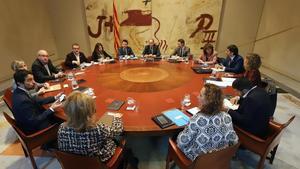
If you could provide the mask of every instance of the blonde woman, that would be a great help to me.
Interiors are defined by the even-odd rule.
[[[35,82],[36,86],[35,89],[29,91],[29,92],[31,96],[35,96],[40,95],[45,93],[45,89],[49,88],[49,84],[47,83],[39,83]],[[15,72],[22,70],[28,70],[28,68],[24,61],[20,60],[14,60],[11,64],[11,69]],[[14,90],[18,87],[17,86],[14,80],[13,81],[12,90]]]
[[[222,93],[220,88],[212,84],[205,84],[200,93],[199,100],[202,105],[200,111],[192,117],[191,116],[190,122],[181,133],[180,132],[177,138],[177,142],[178,146],[187,157],[192,161],[196,159],[196,157],[202,154],[208,153],[212,151],[216,151],[238,143],[238,137],[235,132],[233,128],[232,120],[229,114],[222,111],[223,102]]]
[[[88,156],[97,157],[103,162],[107,161],[112,157],[115,152],[116,144],[113,139],[118,136],[122,133],[123,129],[123,124],[121,118],[122,114],[116,112],[113,116],[112,126],[107,126],[103,124],[98,124],[95,117],[96,109],[94,99],[86,94],[76,91],[69,95],[64,105],[64,109],[67,116],[67,121],[60,126],[58,133],[58,148],[62,151]]]

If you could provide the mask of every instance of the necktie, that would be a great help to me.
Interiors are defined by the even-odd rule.
[[[153,54],[153,46],[150,47],[151,54]]]
[[[48,65],[44,65],[45,69],[46,69],[49,76],[51,76],[51,73],[49,69]]]
[[[181,48],[180,52],[180,56],[183,57],[183,48]]]

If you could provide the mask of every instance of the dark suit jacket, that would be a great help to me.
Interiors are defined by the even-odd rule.
[[[243,59],[240,55],[236,55],[232,61],[231,61],[230,57],[227,57],[222,63],[225,68],[225,71],[228,72],[232,72],[237,74],[242,73],[245,71],[243,64]]]
[[[47,65],[48,65],[49,70],[51,74],[52,75],[49,75],[46,69],[42,63],[37,59],[33,62],[32,67],[32,72],[34,76],[35,81],[39,83],[43,83],[47,81],[55,79],[54,74],[58,73],[58,71],[53,65],[50,59],[49,60]]]
[[[53,113],[50,109],[46,110],[42,107],[43,104],[47,104],[54,101],[54,97],[41,98],[37,97],[31,97],[23,90],[19,88],[18,88],[14,90],[12,98],[13,105],[12,106],[13,112],[12,112],[17,123],[17,124],[24,132],[29,133],[35,132],[39,130],[43,129],[47,127],[51,124],[49,118],[50,120],[50,117]]]
[[[133,50],[129,47],[127,47],[125,48],[122,47],[118,49],[118,57],[128,55],[134,55]]]
[[[157,45],[153,45],[152,51],[149,44],[148,46],[147,44],[147,47],[146,45],[142,54],[145,55],[147,55],[152,54],[157,56],[155,57],[160,57],[161,53],[160,52],[159,46]]]
[[[190,54],[190,48],[189,48],[185,46],[184,47],[180,48],[182,47],[176,47],[172,54],[170,55],[176,55],[182,57],[188,57]]]
[[[65,65],[70,68],[76,68],[77,66],[77,65],[72,63],[72,61],[76,61],[76,57],[72,51],[71,53],[67,54],[65,61]],[[87,62],[88,62],[88,61],[85,55],[83,54],[85,53],[80,52],[80,63]]]
[[[239,99],[239,108],[236,110],[230,110],[227,112],[231,115],[233,123],[238,126],[247,131],[259,137],[264,138],[268,133],[269,120],[271,112],[271,104],[270,99],[268,95],[264,89],[257,87],[248,93],[248,95],[244,98],[241,97],[240,101]]]
[[[102,57],[103,58],[105,59],[107,57],[112,58],[112,56],[111,56],[106,52],[103,50],[101,55],[97,54],[97,52],[95,51],[93,51],[92,56],[92,60],[96,62],[98,62],[98,59]]]

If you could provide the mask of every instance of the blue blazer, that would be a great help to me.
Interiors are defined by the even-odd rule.
[[[128,55],[134,55],[134,54],[133,50],[129,47],[124,48],[122,47],[118,49],[118,57]]]
[[[245,71],[243,63],[243,59],[240,55],[236,55],[232,61],[231,61],[230,57],[227,57],[222,63],[225,68],[225,72],[229,72],[236,73],[236,74],[243,73]]]
[[[29,94],[19,88],[16,88],[13,93],[12,99],[13,105],[12,104],[13,115],[16,121],[18,126],[26,133],[32,133],[45,128],[51,125],[50,121],[50,117],[54,112],[49,109],[45,110],[42,106],[43,104],[47,104],[52,102],[55,101],[54,97],[40,98],[36,96],[37,97],[30,97]]]

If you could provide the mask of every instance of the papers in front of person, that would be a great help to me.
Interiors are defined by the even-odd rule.
[[[170,60],[174,60],[179,61],[183,61],[183,58],[179,56],[173,55],[169,58],[167,59]]]
[[[101,62],[105,63],[109,63],[114,61],[114,59],[105,59]]]
[[[228,78],[222,77],[222,79],[221,77],[222,81],[226,83],[228,87],[229,86],[232,86],[233,81],[237,79],[235,78]]]
[[[230,86],[232,86],[232,84],[235,79],[236,78],[221,78],[221,81],[215,80],[206,80],[206,83],[214,84],[214,85],[225,88],[225,87]]]
[[[212,68],[211,67],[212,71],[218,72],[222,72],[225,71],[225,68],[221,69],[217,68]]]
[[[231,101],[225,98],[223,101],[224,107],[227,108],[234,110],[237,110],[239,106],[240,105],[234,104],[233,104],[230,102]]]
[[[49,88],[44,90],[46,91],[44,92],[49,92],[56,91],[61,89],[61,85],[60,84],[56,84],[56,85],[49,86]]]
[[[88,67],[92,65],[92,63],[87,63],[85,62],[81,64],[80,67]]]
[[[206,80],[206,83],[213,84],[222,88],[224,88],[228,86],[228,83],[221,81],[210,80]]]
[[[197,114],[200,110],[199,107],[194,107],[192,108],[187,110],[187,112],[193,115]]]

